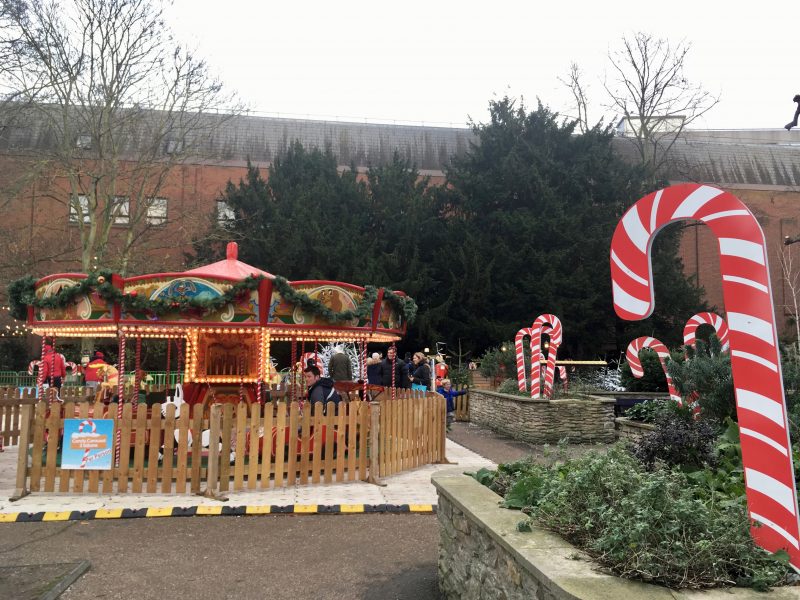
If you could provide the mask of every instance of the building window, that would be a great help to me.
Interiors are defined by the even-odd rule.
[[[167,220],[167,198],[149,198],[146,214],[147,222],[150,225],[165,225]]]
[[[183,150],[183,140],[167,140],[165,148],[165,153],[170,155],[175,154],[180,154]]]
[[[79,134],[76,139],[76,148],[87,150],[92,148],[92,140],[91,135],[87,134]]]
[[[69,224],[78,224],[82,215],[83,223],[90,223],[91,219],[89,212],[89,198],[85,195],[79,195],[71,200],[69,207]]]
[[[235,210],[223,201],[217,201],[217,224],[224,226],[230,226],[235,220]]]
[[[117,196],[113,200],[112,208],[113,222],[114,225],[129,225],[129,200],[127,197]]]

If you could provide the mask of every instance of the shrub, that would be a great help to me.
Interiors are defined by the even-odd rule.
[[[743,506],[721,507],[698,498],[684,473],[664,468],[647,471],[627,452],[618,445],[605,455],[593,454],[569,463],[547,469],[541,468],[517,479],[506,495],[516,492],[515,504],[522,497],[533,522],[560,534],[588,552],[600,563],[619,575],[678,588],[698,588],[734,584],[762,589],[785,582],[787,567],[782,557],[774,557],[755,546],[749,534],[749,520]]]
[[[649,349],[645,349],[640,354],[640,359],[644,373],[643,378],[636,378],[632,375],[630,367],[626,360],[621,367],[621,376],[620,381],[627,391],[640,392],[667,392],[666,378],[658,356],[655,352]],[[683,360],[683,356],[677,352],[673,352],[671,356],[671,361],[680,362]]]
[[[481,357],[479,370],[482,375],[489,378],[500,377],[510,377],[516,375],[516,360],[515,347],[513,342],[506,342],[500,346],[487,350],[485,354]],[[529,360],[529,350],[526,353],[526,361]]]
[[[653,423],[658,416],[664,412],[670,410],[668,403],[675,403],[671,400],[665,400],[651,399],[634,405],[630,407],[625,411],[624,416],[632,420],[647,423]]]
[[[716,447],[717,429],[707,421],[694,419],[689,409],[678,407],[676,403],[666,403],[664,411],[657,415],[654,421],[656,428],[651,432],[641,437],[631,448],[631,452],[646,468],[651,469],[660,462],[670,466],[679,466],[686,470],[696,470],[708,465],[715,465],[717,456]]]
[[[506,394],[523,396],[530,397],[530,392],[523,392],[519,390],[518,381],[515,379],[504,379],[497,388],[497,392]]]
[[[731,368],[730,355],[722,352],[717,338],[712,335],[707,343],[697,339],[696,348],[687,347],[687,359],[683,362],[668,362],[668,370],[676,387],[684,398],[697,394],[703,418],[721,424],[728,419],[736,419],[736,410],[733,380]]]

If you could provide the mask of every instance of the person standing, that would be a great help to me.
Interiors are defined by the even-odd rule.
[[[453,390],[451,380],[446,378],[441,381],[440,387],[437,387],[437,392],[446,399],[447,424],[451,423],[454,419],[455,405],[455,398],[458,396],[467,394],[467,390]]]
[[[66,365],[63,355],[56,353],[51,343],[47,343],[44,348],[44,353],[40,367],[42,375],[41,375],[43,383],[60,390],[63,379],[66,375]]]
[[[422,352],[416,352],[412,357],[413,367],[409,369],[412,389],[423,391],[430,390],[431,384],[431,369],[425,356]]]
[[[798,119],[800,116],[800,94],[798,94],[793,97],[793,102],[798,103],[794,115],[793,120],[786,124],[784,127],[788,131],[797,126],[798,124]]]
[[[334,381],[329,377],[322,377],[319,369],[315,366],[308,366],[303,370],[303,374],[308,390],[308,401],[312,404],[318,402],[323,402],[323,414],[326,414],[327,402],[334,402],[337,406],[341,399],[334,387]]]
[[[378,352],[374,352],[371,357],[367,361],[367,379],[369,384],[378,385],[382,385],[381,366],[382,361],[381,356]]]
[[[85,385],[95,391],[103,379],[103,376],[100,371],[99,367],[107,364],[104,358],[104,353],[98,350],[94,352],[94,353],[90,362],[83,368],[84,376],[84,381]]]
[[[350,360],[341,348],[337,348],[331,357],[328,367],[329,376],[335,381],[352,381],[352,368]]]
[[[397,388],[406,388],[410,387],[410,383],[407,374],[406,364],[403,360],[397,357],[396,348],[390,347],[387,351],[387,356],[381,364],[381,384],[385,387],[391,387],[393,383],[392,373],[394,368],[394,386]]]

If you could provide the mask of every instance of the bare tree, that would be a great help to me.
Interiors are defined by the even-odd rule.
[[[559,77],[560,82],[569,89],[575,103],[574,107],[577,112],[576,120],[578,128],[582,133],[586,133],[590,128],[587,109],[588,102],[587,89],[583,82],[583,75],[577,63],[572,62],[566,79]]]
[[[684,69],[690,45],[681,43],[674,47],[667,40],[654,37],[646,33],[638,32],[631,37],[623,36],[621,48],[609,53],[614,79],[603,82],[610,99],[609,108],[622,115],[631,131],[630,139],[635,148],[641,163],[654,178],[659,174],[669,158],[669,152],[684,129],[718,103],[719,98],[686,80]]]
[[[36,132],[41,143],[25,150],[31,153],[38,172],[50,173],[54,185],[48,190],[54,199],[68,206],[70,219],[79,230],[81,266],[87,271],[99,264],[113,266],[125,274],[135,253],[147,245],[154,227],[166,225],[167,209],[161,195],[175,166],[199,155],[208,139],[238,108],[232,96],[225,93],[219,81],[210,75],[207,65],[175,41],[163,21],[163,0],[8,0],[0,11],[0,92],[3,98],[3,121]],[[217,107],[227,108],[226,114],[217,114]]]

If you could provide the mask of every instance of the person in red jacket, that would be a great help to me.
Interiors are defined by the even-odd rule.
[[[66,367],[64,357],[60,354],[55,352],[52,344],[46,344],[44,348],[44,353],[40,367],[42,376],[43,383],[60,390],[63,379],[66,375]]]
[[[84,377],[84,381],[86,386],[95,390],[103,379],[103,375],[100,373],[99,366],[107,364],[104,358],[104,353],[98,350],[94,352],[92,359],[83,369]]]

